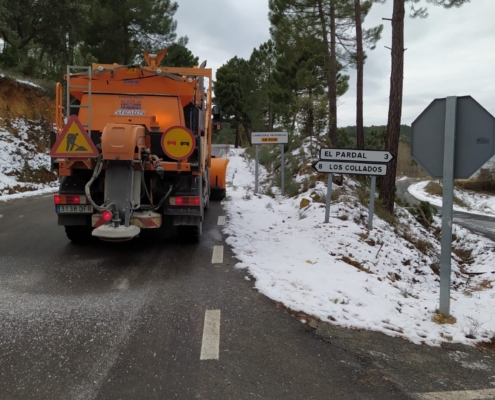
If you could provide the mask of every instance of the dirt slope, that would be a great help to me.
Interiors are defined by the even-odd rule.
[[[50,171],[49,144],[49,136],[51,123],[54,118],[54,102],[43,89],[29,82],[17,80],[0,74],[0,196],[31,190],[40,189],[50,182],[55,180],[56,176]]]

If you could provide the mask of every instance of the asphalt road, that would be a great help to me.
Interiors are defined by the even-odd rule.
[[[212,264],[213,247],[225,245],[218,217],[224,215],[221,204],[213,203],[207,212],[202,243],[189,245],[177,242],[172,231],[147,232],[131,242],[115,244],[96,241],[84,246],[72,245],[57,225],[51,198],[31,198],[0,204],[0,399],[274,399],[419,399],[422,392],[482,390],[484,394],[491,393],[495,364],[493,354],[462,346],[435,348],[414,345],[406,341],[371,332],[344,329],[309,319],[306,326],[295,316],[257,292],[245,271],[234,268],[235,259],[226,245],[222,260]],[[205,324],[205,314],[210,309],[219,317],[218,351],[215,358],[215,325]],[[201,359],[206,342],[212,346],[213,359]],[[457,397],[462,399],[483,397]]]
[[[453,222],[483,236],[495,241],[495,217],[491,217],[456,211],[453,211]],[[422,180],[421,179],[412,178],[397,182],[397,195],[404,200],[405,200],[410,204],[417,204],[420,202],[410,194],[407,189],[409,186]],[[441,207],[436,207],[439,211],[441,214]]]

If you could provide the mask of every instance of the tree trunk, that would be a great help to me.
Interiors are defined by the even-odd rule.
[[[240,131],[239,133],[240,128],[239,124],[236,125],[235,138],[235,148],[237,148],[239,147],[240,137]]]
[[[308,91],[309,102],[308,119],[308,124],[310,140],[310,152],[312,156],[315,156],[314,151],[314,143],[313,139],[314,133],[314,104],[313,93],[312,88],[309,88]]]
[[[331,0],[330,4],[330,77],[329,86],[328,84],[329,93],[330,131],[330,138],[334,147],[337,142],[337,66],[336,43],[336,17],[335,0]]]
[[[398,150],[400,131],[402,104],[404,65],[404,25],[405,9],[404,0],[394,0],[392,24],[392,50],[391,54],[392,62],[390,84],[390,91],[388,121],[386,143],[386,149],[396,155]],[[383,205],[388,211],[393,212],[394,208],[396,168],[397,166],[397,160],[396,158],[387,164],[387,173],[382,182],[380,190],[380,197],[383,201]]]
[[[269,66],[268,73],[268,108],[269,128],[269,132],[273,132],[273,124],[274,126],[273,117],[272,103],[271,94],[271,69]]]
[[[334,120],[337,121],[334,117],[334,110],[336,114],[336,74],[332,74],[332,56],[330,46],[328,39],[328,34],[324,10],[323,9],[322,0],[318,0],[318,14],[320,21],[322,33],[322,40],[324,49],[325,61],[327,72],[327,94],[329,102],[329,134],[333,147],[336,143],[336,129],[332,129]],[[335,111],[333,105],[333,93],[335,93]],[[333,39],[335,40],[335,35],[333,35]],[[332,4],[333,6],[333,0],[331,0]],[[335,15],[335,8],[334,10],[334,17]],[[333,46],[335,49],[335,44]]]
[[[355,21],[356,29],[356,41],[357,51],[356,55],[357,69],[357,79],[356,102],[356,116],[357,138],[357,149],[364,149],[364,138],[363,115],[363,81],[364,59],[362,31],[361,16],[361,0],[354,0]]]

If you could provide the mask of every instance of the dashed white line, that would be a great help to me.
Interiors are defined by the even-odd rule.
[[[221,226],[225,225],[226,221],[226,217],[224,216],[219,216],[218,219],[218,225]]]
[[[453,391],[421,393],[416,393],[416,397],[421,400],[484,400],[491,399],[495,398],[495,389],[483,389],[481,390],[459,391]]]
[[[205,315],[203,335],[202,342],[200,360],[219,360],[220,327],[220,322],[221,310],[206,310]]]
[[[223,263],[223,258],[224,246],[214,246],[213,251],[212,259],[212,263],[215,264]]]

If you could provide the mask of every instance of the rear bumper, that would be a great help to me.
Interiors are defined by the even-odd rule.
[[[162,223],[162,216],[157,213],[149,211],[145,211],[143,212],[134,212],[131,217],[130,222],[130,226],[135,226],[141,229],[156,229],[161,227]],[[92,214],[92,227],[98,228],[106,224],[106,221],[102,218],[101,214]]]

